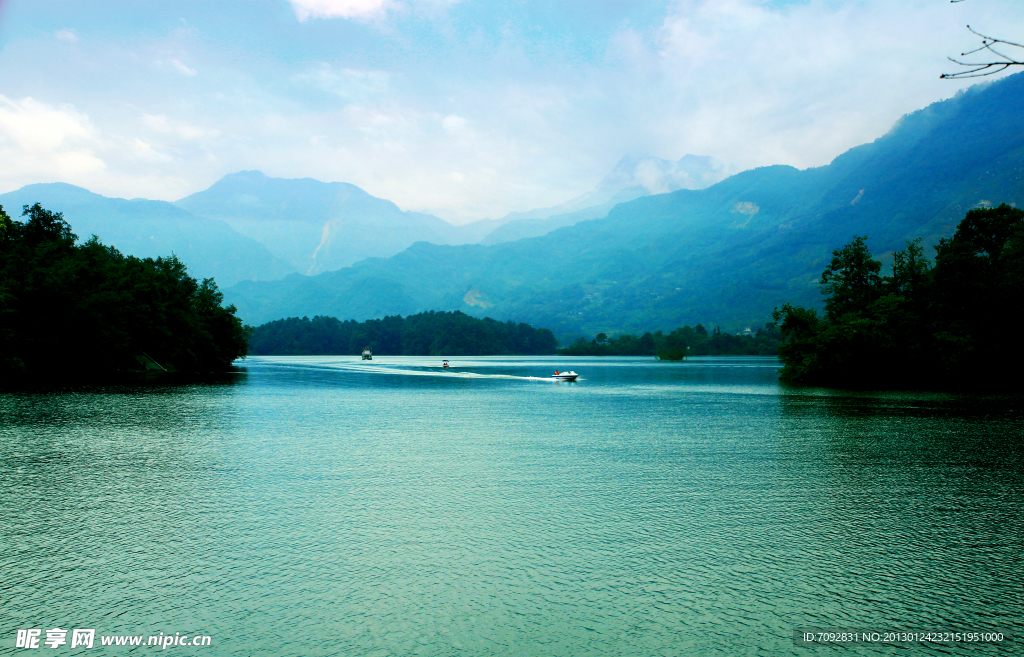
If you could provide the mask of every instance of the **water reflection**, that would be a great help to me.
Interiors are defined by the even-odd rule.
[[[0,567],[6,575],[1,651],[12,650],[14,630],[23,627],[95,627],[103,633],[175,631],[212,634],[215,644],[202,655],[432,654],[439,655],[805,654],[791,642],[793,627],[854,625],[859,628],[992,627],[1019,635],[1024,626],[1013,601],[1024,599],[1021,405],[1012,399],[922,395],[855,395],[779,387],[772,359],[696,359],[680,365],[632,359],[464,359],[452,365],[476,377],[445,376],[434,359],[375,359],[372,371],[349,359],[318,359],[250,359],[235,384],[89,390],[0,396]],[[540,377],[565,367],[582,373],[576,385],[556,385]]]
[[[783,397],[780,404],[780,446],[787,454],[787,468],[780,472],[779,489],[791,491],[784,505],[793,516],[787,539],[800,547],[799,570],[835,588],[836,596],[821,621],[863,622],[864,600],[872,600],[882,623],[895,627],[928,621],[998,629],[1017,624],[1015,611],[1005,601],[1023,592],[1017,583],[1006,588],[1007,571],[1017,573],[1016,556],[1024,551],[1024,458],[1019,401],[1013,399],[911,394],[857,395],[805,395]]]

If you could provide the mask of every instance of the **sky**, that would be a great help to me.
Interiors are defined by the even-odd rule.
[[[558,204],[588,191],[626,154],[649,153],[672,161],[686,154],[711,155],[738,170],[777,163],[803,168],[825,165],[844,151],[884,135],[901,116],[953,95],[976,80],[940,81],[939,74],[957,69],[945,59],[976,46],[965,25],[1011,39],[1024,36],[1024,3],[1017,0],[796,0],[500,0],[0,0],[0,193],[38,182],[69,182],[108,196],[175,200],[208,187],[226,174],[255,168],[271,176],[350,182],[407,210],[431,212],[455,224]]]

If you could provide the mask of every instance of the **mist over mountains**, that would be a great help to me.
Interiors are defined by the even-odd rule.
[[[174,252],[188,266],[191,274],[198,278],[214,277],[220,286],[229,286],[241,280],[273,280],[295,271],[293,266],[277,258],[260,242],[237,232],[225,222],[196,216],[168,202],[139,199],[130,200],[104,197],[79,187],[62,183],[28,185],[12,192],[0,195],[0,204],[13,219],[20,215],[22,206],[39,202],[48,210],[63,213],[80,239],[84,240],[95,234],[106,244],[114,246],[124,253],[141,257],[167,256]]]
[[[335,270],[367,258],[393,256],[419,241],[443,245],[502,242],[545,233],[558,227],[604,216],[617,202],[681,186],[703,185],[709,180],[722,177],[724,165],[709,158],[689,155],[675,163],[642,155],[625,157],[590,193],[553,208],[455,226],[429,214],[403,211],[392,202],[372,196],[353,184],[302,179],[271,178],[256,170],[227,175],[207,189],[175,202],[107,198],[65,183],[33,184],[0,196],[0,205],[16,215],[22,206],[39,202],[47,209],[63,213],[83,240],[94,234],[125,253],[146,258],[176,253],[197,277],[214,277],[222,287],[242,281],[277,280],[290,273],[310,275]],[[508,224],[505,233],[495,231]]]
[[[417,241],[445,244],[475,243],[495,227],[496,222],[483,221],[461,226],[454,226],[433,215],[402,211],[392,202],[372,196],[355,185],[340,182],[326,183],[309,178],[299,179],[270,178],[258,171],[245,171],[226,176],[206,190],[177,201],[176,205],[196,215],[225,222],[238,232],[265,244],[272,253],[301,273],[314,274],[337,269],[368,257],[382,257],[394,255]]]
[[[678,161],[669,161],[646,154],[632,154],[622,158],[608,175],[590,192],[553,207],[508,214],[503,219],[503,223],[479,242],[487,245],[542,235],[561,227],[572,225],[582,221],[604,217],[615,205],[644,196],[665,193],[682,189],[703,189],[727,177],[728,168],[723,162],[707,156],[686,155]]]
[[[832,252],[856,235],[868,235],[871,249],[884,257],[918,236],[928,245],[949,234],[970,207],[1024,203],[1024,76],[1017,75],[981,85],[904,117],[883,137],[838,156],[830,165],[801,171],[784,165],[744,171],[704,190],[681,190],[619,203],[604,217],[581,222],[538,237],[492,245],[449,246],[418,243],[394,257],[370,259],[314,277],[290,276],[275,282],[238,284],[226,292],[250,323],[279,317],[323,314],[356,319],[429,310],[455,310],[547,326],[563,337],[602,330],[646,330],[702,321],[737,327],[765,321],[773,308],[788,300],[811,306],[819,304],[818,279]]]
[[[93,234],[126,253],[146,257],[176,253],[197,277],[214,276],[246,322],[255,324],[290,316],[328,315],[356,320],[433,310],[454,310],[551,327],[562,340],[583,333],[653,330],[700,322],[736,329],[765,322],[773,308],[787,301],[813,306],[819,302],[818,278],[832,251],[858,235],[868,235],[871,249],[883,258],[920,236],[928,247],[949,234],[970,207],[1024,203],[1024,76],[1017,75],[980,85],[902,118],[885,136],[844,153],[827,166],[802,171],[788,166],[765,167],[727,176],[727,167],[711,158],[688,155],[674,162],[644,155],[625,156],[592,191],[556,206],[455,227],[430,214],[408,212],[351,184],[271,178],[255,170],[227,175],[208,189],[175,202],[107,198],[63,183],[29,185],[0,196],[0,203],[15,217],[22,205],[37,203],[64,214],[81,239]]]

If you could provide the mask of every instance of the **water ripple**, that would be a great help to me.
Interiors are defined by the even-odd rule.
[[[694,359],[681,365],[634,359],[495,358],[453,359],[454,372],[438,371],[436,359],[375,359],[372,365],[342,358],[252,358],[238,384],[139,389],[104,389],[0,396],[0,653],[14,653],[14,630],[26,627],[95,627],[99,634],[209,633],[215,643],[194,655],[586,655],[807,654],[792,641],[794,627],[886,630],[999,630],[1024,639],[1019,603],[1024,597],[1024,418],[1019,400],[904,393],[846,393],[780,387],[773,359]],[[574,369],[582,375],[576,384],[536,385],[555,369]],[[972,646],[980,654],[1013,654],[1019,644]],[[899,654],[906,647],[842,648],[855,654]],[[965,649],[917,645],[914,651],[947,654]]]

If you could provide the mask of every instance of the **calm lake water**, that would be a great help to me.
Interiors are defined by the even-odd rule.
[[[0,395],[0,654],[100,654],[130,651],[99,646],[101,635],[205,634],[213,637],[210,648],[168,647],[172,655],[520,656],[746,654],[906,654],[907,646],[807,647],[794,644],[795,628],[889,631],[1002,631],[1012,642],[966,647],[911,644],[909,653],[1024,654],[1024,415],[1020,399],[926,394],[845,393],[780,387],[774,358],[697,358],[678,364],[641,359],[453,358],[454,371],[441,372],[439,358],[249,357],[231,383]],[[15,649],[17,629],[96,628],[96,648],[55,649]],[[563,367],[581,373],[575,384],[543,379]]]

